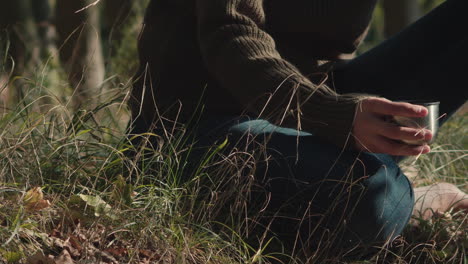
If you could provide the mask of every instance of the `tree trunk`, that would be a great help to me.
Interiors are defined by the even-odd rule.
[[[99,6],[92,6],[82,11],[76,12],[94,1],[86,0],[58,0],[56,3],[56,26],[59,40],[58,43],[61,61],[68,72],[68,79],[74,91],[74,96],[72,100],[73,108],[77,108],[87,101],[90,103],[91,107],[99,101],[99,96],[104,79],[105,71],[101,44],[99,14]]]
[[[56,47],[54,42],[56,38],[56,34],[55,29],[52,24],[52,8],[49,0],[31,0],[33,13],[37,28],[37,32],[40,43],[40,54],[42,59],[45,60],[49,59],[52,54],[55,54],[56,50]]]
[[[12,83],[10,82],[12,77],[19,76],[26,76],[28,70],[32,70],[37,64],[37,54],[38,50],[35,44],[37,41],[37,34],[34,23],[32,13],[31,4],[29,0],[16,0],[14,1],[3,1],[0,11],[0,25],[2,45],[9,44],[1,47],[1,55],[8,48],[7,58],[0,58],[0,68],[7,72],[11,72],[12,76],[3,77],[9,84],[9,86],[0,87],[0,93],[2,93],[2,98],[6,105],[11,106],[15,105],[21,96],[22,90],[25,85],[22,78],[18,78]]]
[[[384,33],[386,37],[394,35],[413,22],[418,19],[421,13],[420,8],[419,2],[416,0],[383,0],[384,18]]]

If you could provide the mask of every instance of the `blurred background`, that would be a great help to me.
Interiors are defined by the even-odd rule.
[[[130,86],[130,79],[137,65],[136,43],[147,0],[67,0],[1,0],[0,20],[0,107],[4,111],[12,108],[27,96],[40,100],[43,106],[50,104],[61,103],[73,110],[85,107],[94,107],[100,101],[105,100],[119,92],[125,94]],[[374,18],[373,26],[366,41],[361,48],[361,52],[375,45],[385,38],[394,34],[441,2],[441,0],[385,0],[380,2]]]
[[[75,0],[71,1],[59,0],[1,0],[0,23],[0,108],[11,109],[27,96],[41,99],[44,104],[54,104],[55,99],[75,110],[86,105],[94,105],[100,100],[106,99],[106,88],[122,86],[122,82],[128,82],[135,69],[137,61],[136,50],[136,41],[147,0],[134,1],[130,0]]]

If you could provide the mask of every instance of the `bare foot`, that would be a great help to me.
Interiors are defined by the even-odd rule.
[[[429,186],[414,188],[415,200],[415,205],[413,211],[413,215],[425,219],[429,219],[435,212],[444,213],[453,207],[456,210],[468,210],[468,194],[465,193],[452,184],[446,183],[438,183]]]

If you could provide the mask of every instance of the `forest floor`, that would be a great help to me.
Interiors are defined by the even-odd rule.
[[[37,97],[37,91],[28,92],[17,106],[0,109],[0,263],[57,264],[86,263],[307,263],[297,252],[290,252],[273,245],[277,242],[273,236],[259,236],[254,244],[246,235],[247,220],[252,212],[237,210],[244,207],[231,201],[242,201],[245,189],[228,187],[243,183],[229,181],[219,172],[210,170],[214,165],[211,158],[223,148],[223,144],[216,146],[201,165],[194,170],[193,178],[186,182],[180,182],[180,174],[186,164],[182,154],[187,151],[178,129],[164,136],[164,145],[142,150],[135,149],[125,138],[125,125],[128,119],[128,111],[125,106],[126,89],[119,84],[116,91],[108,93],[108,100],[93,109],[72,111],[55,96]],[[376,249],[376,253],[365,260],[348,260],[342,255],[328,255],[320,251],[308,252],[310,263],[468,263],[468,215],[458,212],[448,212],[442,215],[438,214],[428,220],[414,218],[402,235],[388,245]],[[441,130],[430,154],[407,160],[403,166],[407,170],[414,170],[412,181],[416,187],[442,181],[451,182],[467,192],[468,114],[466,105],[464,110],[455,115]],[[224,222],[219,220],[222,214],[229,220]],[[132,151],[137,154],[126,155]]]

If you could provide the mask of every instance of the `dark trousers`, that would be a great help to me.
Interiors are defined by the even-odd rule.
[[[400,234],[410,218],[414,202],[412,186],[393,158],[384,154],[360,153],[349,150],[345,151],[309,133],[276,126],[267,121],[245,117],[227,117],[209,113],[199,130],[199,145],[210,146],[218,138],[228,137],[231,149],[239,149],[248,144],[256,147],[246,148],[255,152],[255,148],[262,149],[264,159],[260,161],[255,173],[260,184],[268,194],[268,205],[265,211],[265,224],[269,224],[271,230],[286,240],[290,239],[304,243],[329,237],[330,246],[347,248],[358,245],[369,245],[390,240]],[[468,9],[468,0],[449,0],[400,33],[360,56],[336,67],[331,74],[331,84],[340,93],[366,93],[382,96],[393,100],[424,99],[440,101],[440,112],[450,115],[466,101],[468,88],[465,80],[468,60],[468,31],[466,27],[468,17],[465,13]]]
[[[463,104],[468,99],[468,87],[466,79],[468,56],[468,34],[466,9],[468,11],[468,2],[461,0],[448,0],[434,10],[398,34],[335,70],[333,76],[334,87],[341,93],[360,92],[378,95],[394,100],[422,99],[440,101],[440,113],[445,113],[449,116]]]

